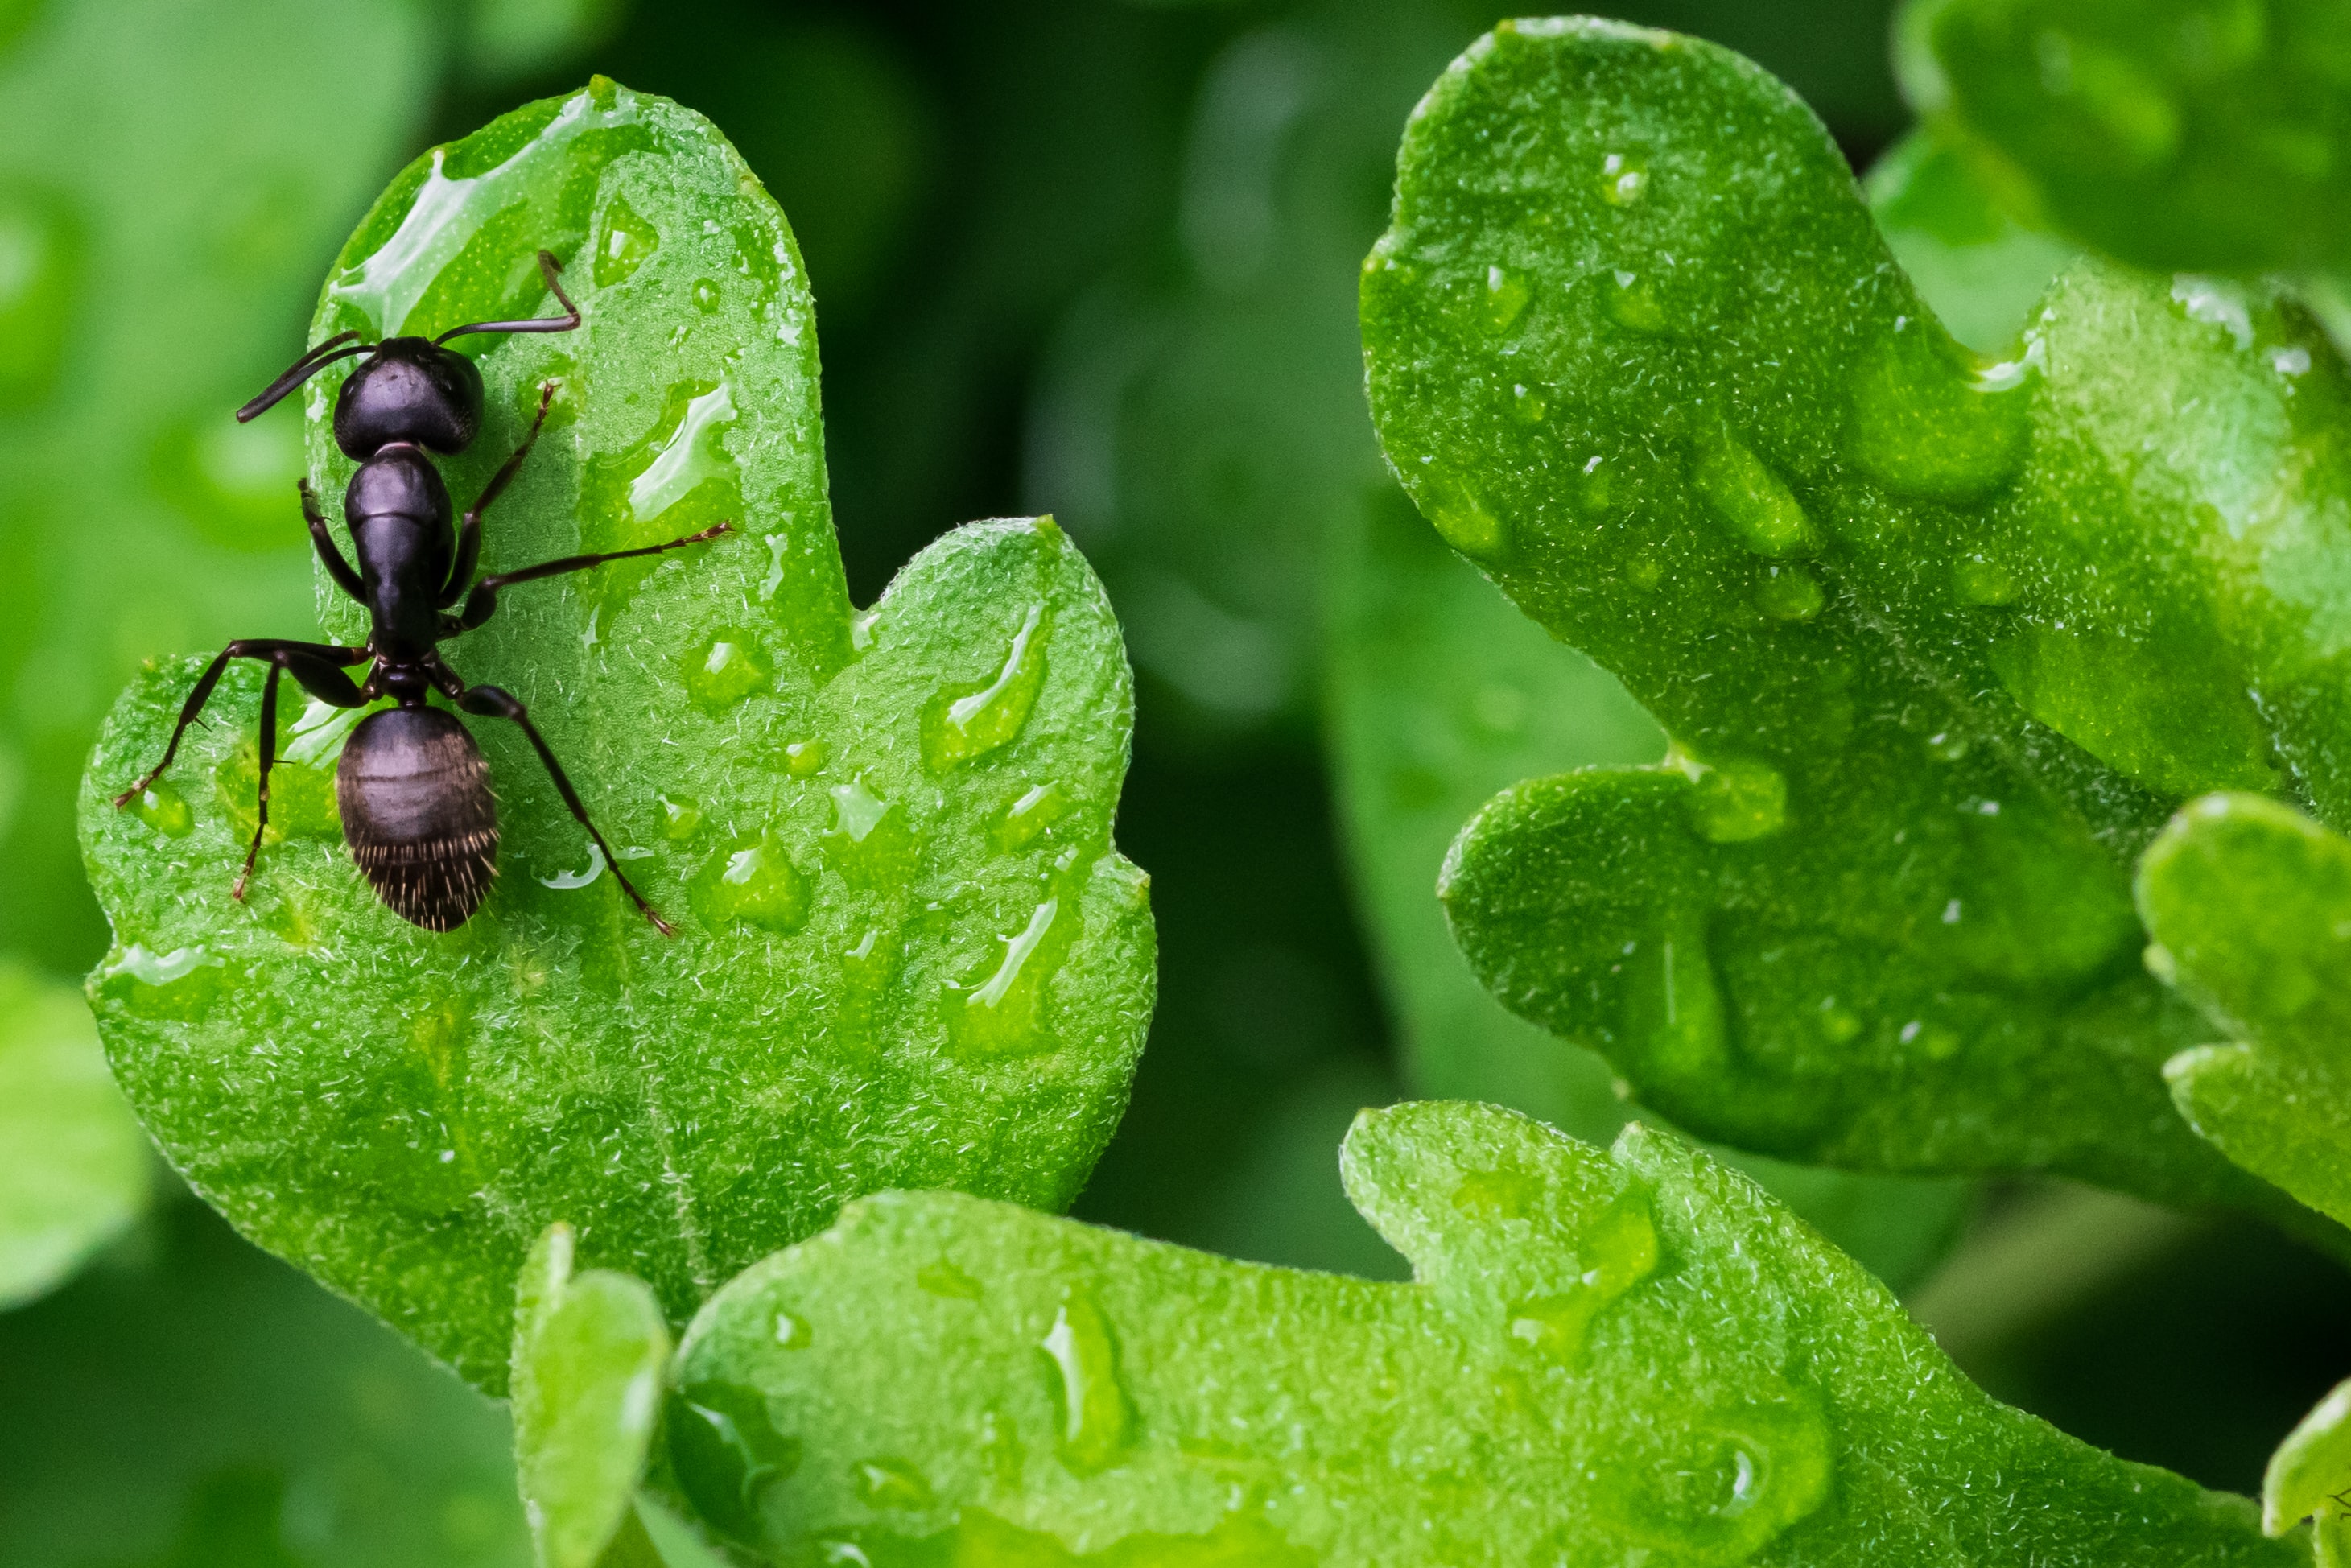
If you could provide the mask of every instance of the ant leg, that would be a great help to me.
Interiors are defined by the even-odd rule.
[[[579,308],[564,291],[559,277],[562,266],[550,252],[541,249],[537,255],[549,288],[564,307],[567,314],[558,317],[472,323],[449,329],[433,340],[437,346],[456,336],[477,333],[548,333],[575,330],[583,321]]]
[[[542,383],[538,409],[529,429],[520,444],[487,484],[472,507],[464,516],[452,571],[436,605],[445,611],[465,594],[477,567],[481,542],[480,517],[512,481],[540,434],[557,383],[551,381]]]
[[[611,552],[565,558],[510,572],[482,578],[473,588],[459,616],[444,618],[441,635],[446,637],[475,629],[486,622],[496,611],[497,591],[508,586],[546,577],[590,569],[615,560],[656,554],[715,538],[734,529],[732,522],[722,522],[700,532],[656,545]]]
[[[568,808],[590,836],[622,888],[664,936],[674,936],[674,930],[630,883],[609,842],[591,821],[581,800],[529,716],[524,705],[501,688],[482,684],[455,694],[458,707],[468,713],[507,719],[518,725],[537,751]]]
[[[308,477],[297,482],[305,517],[317,555],[332,580],[351,599],[364,602],[365,596],[361,577],[349,563],[332,536]]]
[[[120,810],[142,794],[170,768],[184,733],[203,711],[228,663],[236,658],[266,659],[275,664],[284,661],[308,690],[323,699],[342,706],[361,706],[341,701],[330,686],[321,689],[331,674],[356,696],[359,689],[340,674],[340,669],[364,662],[372,656],[368,649],[274,639],[232,641],[207,667],[186,699],[162,760],[132,786],[114,798],[113,805]]]
[[[232,887],[232,899],[242,903],[246,887],[255,867],[268,821],[269,779],[276,757],[277,727],[277,702],[279,681],[285,668],[283,663],[273,660],[266,680],[259,717],[259,768],[256,800],[256,825],[244,863]]]

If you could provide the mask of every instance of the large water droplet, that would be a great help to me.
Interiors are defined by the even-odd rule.
[[[915,1280],[918,1287],[927,1293],[946,1299],[977,1301],[982,1299],[984,1291],[980,1281],[956,1265],[952,1260],[943,1258],[923,1266],[916,1271]]]
[[[193,828],[193,811],[183,796],[169,782],[160,781],[152,786],[136,800],[133,809],[138,818],[162,835],[172,838],[184,837]]]
[[[960,1051],[969,1054],[1003,1055],[1028,1054],[1052,1044],[1045,1016],[1044,987],[1070,936],[1057,931],[1062,901],[1058,895],[1040,902],[1021,931],[1000,938],[1005,947],[1000,960],[963,985],[950,984],[942,989],[948,1032]]]
[[[774,1341],[778,1345],[788,1350],[799,1351],[808,1349],[813,1343],[813,1330],[806,1319],[788,1311],[778,1311],[775,1315]]]
[[[599,289],[615,286],[632,277],[658,246],[661,239],[655,227],[634,211],[623,194],[616,194],[601,214],[601,232],[595,242],[594,281]]]
[[[1625,958],[1623,997],[1624,1030],[1627,1040],[1660,1075],[1676,1078],[1720,1071],[1727,1050],[1728,1034],[1723,1004],[1702,925],[1695,916],[1684,915],[1669,920],[1654,933],[1635,942]]]
[[[924,1511],[934,1506],[936,1500],[928,1483],[916,1467],[907,1461],[893,1458],[871,1458],[856,1462],[851,1469],[851,1478],[860,1500],[876,1511]]]
[[[1749,1403],[1664,1417],[1614,1446],[1592,1493],[1597,1513],[1639,1547],[1691,1563],[1729,1564],[1744,1561],[1823,1505],[1832,1489],[1834,1440],[1819,1399],[1806,1390],[1784,1389]]]
[[[1768,574],[1757,591],[1757,606],[1771,619],[1789,622],[1805,622],[1818,614],[1824,603],[1824,592],[1816,576],[1800,565],[1777,563],[1768,569]]]
[[[913,877],[917,853],[917,841],[904,808],[873,794],[862,778],[831,789],[834,808],[833,822],[822,840],[828,860],[852,886],[884,889],[903,888]]]
[[[329,282],[328,301],[364,319],[372,339],[434,330],[468,321],[539,314],[541,304],[552,304],[532,258],[543,245],[563,253],[587,225],[587,212],[569,209],[583,195],[591,199],[597,183],[564,177],[590,171],[632,147],[651,145],[651,134],[637,122],[636,99],[630,93],[589,91],[544,105],[545,121],[517,145],[507,125],[497,137],[477,137],[434,151],[396,224],[357,266],[341,270]],[[380,217],[363,234],[381,233]]]
[[[1473,486],[1450,470],[1430,461],[1424,464],[1412,490],[1416,506],[1448,545],[1462,553],[1482,560],[1499,561],[1509,553],[1509,538],[1504,523],[1491,512]]]
[[[1133,1413],[1116,1372],[1116,1352],[1108,1321],[1090,1294],[1074,1289],[1066,1295],[1040,1347],[1051,1366],[1057,1413],[1055,1426],[1057,1450],[1065,1466],[1081,1476],[1095,1474],[1116,1462],[1132,1437]]]
[[[1508,1331],[1511,1337],[1560,1364],[1571,1364],[1579,1357],[1591,1323],[1601,1310],[1644,1281],[1655,1270],[1658,1259],[1658,1239],[1646,1197],[1633,1191],[1614,1200],[1576,1237],[1573,1274],[1561,1287],[1517,1302],[1508,1310]]]
[[[1855,384],[1853,413],[1846,434],[1847,451],[1859,468],[1898,495],[1952,505],[1977,501],[2010,480],[2023,461],[2029,429],[2030,377],[2025,361],[1986,368],[1929,317],[1902,317],[1890,334],[1865,355]]]
[[[702,278],[695,281],[691,289],[690,298],[695,308],[705,314],[713,313],[719,308],[723,298],[719,287],[713,279]]]
[[[1056,784],[1048,783],[1033,786],[1008,804],[990,829],[990,841],[1000,852],[1014,852],[1024,849],[1071,811],[1071,803]]]
[[[705,641],[686,660],[684,681],[690,699],[708,712],[724,712],[768,687],[773,674],[768,658],[754,633],[738,629],[726,629]]]
[[[690,883],[689,899],[704,924],[714,931],[737,921],[781,933],[795,932],[808,922],[813,899],[808,878],[794,865],[782,844],[768,833],[739,837],[710,860]]]
[[[1614,269],[1601,280],[1602,297],[1608,317],[1619,326],[1646,336],[1663,335],[1670,324],[1668,314],[1657,293],[1654,281],[1628,270]]]
[[[704,819],[702,807],[689,796],[664,794],[655,797],[663,813],[664,836],[674,842],[689,839],[699,828]]]
[[[924,764],[935,772],[993,751],[1011,742],[1024,727],[1043,684],[1050,622],[1043,603],[1031,604],[996,674],[987,681],[944,689],[926,705],[920,723]]]
[[[1753,450],[1724,432],[1700,444],[1690,471],[1692,484],[1707,505],[1745,548],[1759,555],[1776,559],[1810,554],[1818,549],[1819,537],[1804,509],[1775,472]]]
[[[725,436],[740,417],[728,382],[689,382],[670,387],[652,431],[637,444],[616,455],[592,461],[583,482],[580,505],[582,549],[601,552],[648,547],[698,532],[723,521],[740,522],[745,515],[736,462],[725,448]],[[598,569],[581,592],[590,603],[619,603],[653,571],[715,547],[701,546],[684,551],[618,562]]]
[[[1489,335],[1499,335],[1507,331],[1523,314],[1531,298],[1530,287],[1524,277],[1499,266],[1491,266],[1487,270],[1479,307],[1479,319],[1481,327]]]
[[[787,772],[795,779],[808,779],[821,771],[830,757],[830,747],[820,738],[787,744],[783,749]]]
[[[81,286],[84,263],[80,227],[63,195],[13,183],[0,188],[0,411],[27,408],[49,395],[63,362],[68,331],[75,319],[75,297]]]
[[[1637,159],[1625,153],[1610,152],[1604,157],[1600,179],[1600,189],[1603,199],[1611,205],[1627,207],[1639,204],[1647,193],[1649,177],[1645,165]]]
[[[765,1533],[761,1512],[761,1498],[769,1486],[789,1476],[800,1463],[801,1444],[776,1431],[765,1396],[754,1388],[724,1381],[699,1382],[671,1396],[666,1427],[669,1456],[677,1481],[705,1520],[737,1541],[757,1544]]]
[[[1666,762],[1694,780],[1688,807],[1692,829],[1711,843],[1736,843],[1761,838],[1781,831],[1787,823],[1787,787],[1784,775],[1768,764],[1747,758],[1727,758],[1705,763],[1677,747],[1670,749]]]
[[[160,955],[135,942],[99,971],[99,994],[142,1018],[194,1022],[205,1016],[228,986],[230,977],[224,960],[202,945],[182,946]]]

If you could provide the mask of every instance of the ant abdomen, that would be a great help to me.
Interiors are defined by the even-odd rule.
[[[351,459],[363,462],[389,444],[407,442],[447,456],[464,451],[477,434],[485,401],[480,371],[467,356],[423,338],[394,338],[381,342],[343,382],[337,394],[331,429],[340,449]]]
[[[355,862],[383,903],[402,917],[431,931],[444,932],[457,928],[482,904],[495,875],[499,831],[487,763],[463,723],[446,711],[421,706],[381,710],[363,720],[348,737],[337,770],[337,794],[347,842]]]

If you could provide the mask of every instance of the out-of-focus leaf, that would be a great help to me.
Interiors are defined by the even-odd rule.
[[[0,1319],[0,1559],[17,1568],[527,1568],[531,1552],[508,1455],[507,1422],[497,1407],[430,1364],[394,1335],[290,1269],[243,1243],[200,1204],[162,1204],[131,1239],[53,1296]]]
[[[1353,1200],[1416,1268],[1416,1283],[1386,1285],[1245,1265],[952,1194],[891,1194],[853,1203],[827,1234],[759,1264],[713,1298],[681,1345],[674,1413],[724,1408],[734,1442],[672,1457],[678,1482],[711,1519],[771,1562],[1124,1563],[1568,1562],[2209,1564],[2308,1563],[2307,1542],[2264,1541],[2251,1504],[2107,1456],[1986,1397],[1957,1373],[1878,1284],[1748,1182],[1668,1135],[1630,1128],[1609,1155],[1492,1106],[1419,1103],[1361,1117],[1343,1155]]]
[[[671,538],[733,517],[739,531],[712,546],[507,591],[498,621],[445,650],[468,680],[493,679],[525,701],[636,882],[682,929],[664,939],[623,899],[511,726],[477,726],[500,790],[505,872],[481,915],[452,936],[420,932],[375,904],[337,840],[328,742],[277,775],[277,816],[246,906],[227,896],[250,819],[255,674],[234,676],[168,779],[190,815],[180,838],[106,800],[158,756],[196,661],[151,666],[124,698],[95,755],[84,804],[91,866],[118,936],[91,988],[118,1074],[173,1162],[246,1231],[381,1312],[486,1389],[504,1388],[516,1270],[545,1223],[574,1223],[582,1262],[626,1265],[681,1319],[733,1270],[826,1222],[845,1197],[888,1186],[963,1186],[1050,1208],[1067,1204],[1116,1121],[1152,1002],[1152,941],[1143,877],[1110,846],[1132,702],[1117,628],[1085,563],[1049,520],[974,524],[925,550],[870,613],[848,603],[825,495],[812,308],[786,224],[713,127],[675,105],[604,82],[526,108],[413,165],[359,230],[328,287],[315,331],[431,329],[545,306],[534,250],[567,256],[587,323],[578,333],[495,340],[483,360],[492,417],[472,451],[446,465],[455,494],[472,497],[513,448],[543,381],[559,383],[559,416],[486,525],[488,569]],[[310,392],[316,477],[331,497],[351,470],[324,434],[334,375]],[[330,636],[364,634],[356,606],[321,598]]]
[[[2318,1568],[2341,1568],[2351,1562],[2351,1381],[2333,1389],[2278,1447],[2265,1473],[2262,1495],[2264,1531],[2273,1536],[2285,1535],[2305,1519],[2313,1521]]]
[[[2141,914],[2157,946],[2148,949],[2148,965],[2201,1007],[2232,1042],[2185,1051],[2165,1066],[2175,1100],[2188,1122],[2237,1163],[2337,1220],[2351,1224],[2351,842],[2274,800],[2253,796],[2219,795],[2194,802],[2148,850],[2138,873]]]
[[[2014,353],[2032,310],[2074,255],[2073,247],[2015,222],[1996,205],[1990,192],[1960,153],[1928,131],[1913,131],[1871,166],[1864,183],[1873,214],[1889,250],[1947,330],[1980,355],[2003,359]]]
[[[628,8],[632,0],[468,0],[452,63],[462,77],[486,82],[525,77],[551,68],[610,35]]]
[[[2226,1201],[2294,1212],[2168,1118],[2158,1067],[2201,1027],[2140,970],[2126,864],[2179,797],[2235,782],[2339,794],[2336,653],[2304,631],[2333,589],[2342,474],[2325,456],[2346,427],[2344,368],[2308,319],[2265,298],[2186,291],[2099,267],[2069,272],[2044,304],[2021,361],[1981,368],[1945,335],[1879,240],[1840,157],[1800,104],[1753,66],[1693,39],[1575,20],[1505,26],[1446,74],[1406,131],[1395,223],[1365,267],[1363,299],[1374,413],[1391,458],[1425,514],[1529,613],[1614,671],[1678,742],[1666,767],[1573,773],[1507,791],[1463,836],[1447,872],[1448,911],[1473,967],[1514,1009],[1606,1051],[1645,1101],[1708,1136],[1806,1161],[1900,1171],[2054,1169],[2175,1202]]]
[[[2351,5],[2343,0],[1917,0],[1903,20],[1905,84],[1912,102],[1980,160],[2020,213],[2120,259],[2163,271],[2293,272],[2351,267],[2351,235],[2338,217],[2351,196]]]
[[[574,1236],[569,1225],[551,1225],[530,1251],[518,1281],[511,1381],[518,1482],[541,1568],[592,1568],[622,1531],[654,1435],[662,1377],[672,1346],[659,1301],[643,1281],[606,1270],[573,1274]]]
[[[0,960],[0,1311],[31,1300],[63,1281],[94,1250],[120,1233],[145,1206],[152,1187],[148,1141],[108,1072],[86,1003],[71,988],[41,977],[20,960]]]
[[[435,51],[425,8],[394,0],[319,5],[298,0],[194,7],[157,0],[46,0],[0,56],[0,543],[13,565],[0,596],[0,686],[13,695],[0,718],[0,856],[9,867],[9,895],[0,902],[0,945],[63,972],[83,968],[106,942],[74,845],[75,789],[110,695],[145,656],[246,632],[298,626],[308,580],[308,556],[292,484],[302,470],[300,439],[288,423],[237,427],[228,413],[298,351],[300,311],[335,244],[413,138],[432,101],[427,69]]]

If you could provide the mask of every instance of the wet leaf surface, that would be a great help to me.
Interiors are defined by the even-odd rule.
[[[649,1281],[676,1320],[743,1264],[823,1225],[844,1197],[886,1186],[959,1186],[1051,1208],[1067,1204],[1115,1122],[1151,1004],[1152,940],[1143,878],[1109,844],[1130,725],[1130,683],[1115,624],[1085,563],[1048,519],[974,524],[924,551],[870,613],[847,600],[825,495],[812,307],[785,221],[706,121],[602,80],[578,95],[529,106],[413,164],[355,235],[325,292],[313,338],[534,314],[550,305],[531,256],[543,246],[565,257],[587,324],[571,335],[479,339],[491,412],[481,439],[444,468],[464,507],[515,446],[544,382],[559,387],[549,431],[485,524],[488,570],[674,538],[732,518],[738,531],[707,547],[507,591],[497,621],[444,650],[465,678],[506,686],[528,706],[632,878],[680,928],[664,940],[625,901],[512,727],[475,722],[500,798],[503,872],[482,914],[447,937],[413,929],[374,903],[340,843],[329,772],[343,730],[317,714],[290,722],[272,831],[246,904],[227,896],[250,816],[258,675],[235,672],[168,779],[188,820],[181,835],[106,800],[158,756],[198,659],[151,665],[116,708],[84,787],[86,852],[118,937],[90,987],[117,1074],[173,1162],[244,1230],[379,1312],[486,1389],[504,1388],[515,1272],[546,1223],[573,1224],[582,1266],[620,1266]],[[350,471],[323,432],[340,366],[308,390],[314,477],[334,497]],[[358,610],[321,589],[329,635],[364,635]]]
[[[1364,268],[1364,314],[1374,415],[1390,457],[1425,515],[1530,615],[1614,672],[1677,742],[1665,767],[1572,773],[1507,790],[1466,831],[1447,871],[1447,910],[1472,967],[1517,1011],[1604,1051],[1648,1103],[1704,1135],[1796,1159],[1896,1171],[2054,1169],[2175,1202],[2234,1202],[2292,1214],[2169,1117],[2159,1067],[2203,1026],[2140,969],[2127,870],[2174,801],[2221,786],[2339,794],[2336,653],[2306,628],[2334,591],[2346,374],[2314,322],[2273,294],[2181,287],[2085,263],[2052,287],[2020,360],[1985,366],[1947,337],[1887,253],[1835,149],[1786,89],[1736,57],[1694,39],[1572,20],[1500,28],[1440,80],[1405,134],[1395,222]]]
[[[1410,1286],[1243,1265],[952,1194],[892,1194],[852,1205],[833,1230],[754,1267],[705,1308],[679,1351],[676,1412],[726,1409],[729,1443],[671,1451],[676,1482],[740,1543],[772,1562],[1186,1564],[1520,1561],[2286,1563],[2309,1561],[2307,1541],[2265,1541],[2252,1505],[2114,1458],[1990,1399],[1964,1380],[1881,1287],[1749,1182],[1667,1135],[1633,1128],[1608,1155],[1494,1107],[1419,1103],[1360,1117],[1343,1156],[1351,1197],[1416,1270]]]

